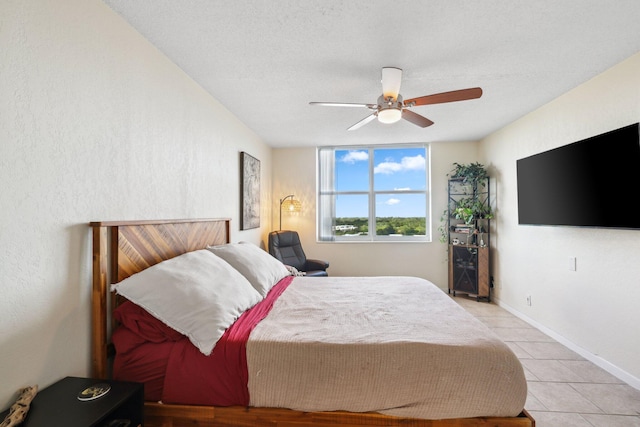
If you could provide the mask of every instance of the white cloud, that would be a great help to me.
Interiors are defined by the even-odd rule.
[[[399,188],[394,188],[394,191],[409,191],[412,189],[409,187],[403,187]]]
[[[425,170],[426,166],[426,161],[425,157],[421,155],[410,157],[403,157],[400,163],[391,161],[386,161],[379,164],[374,168],[374,173],[391,174],[398,172],[401,172],[413,170]]]
[[[342,162],[352,164],[356,162],[357,161],[367,161],[369,157],[367,151],[349,151],[348,153],[343,156],[340,160]]]
[[[425,157],[421,155],[410,157],[403,157],[402,162],[403,167],[407,170],[425,170],[426,166],[426,161]]]
[[[390,206],[395,205],[400,203],[400,200],[395,198],[390,198],[392,199],[389,199],[385,202],[383,203]]]
[[[402,170],[401,164],[396,162],[383,162],[379,164],[374,168],[374,173],[388,174],[392,174],[396,172],[398,172]]]

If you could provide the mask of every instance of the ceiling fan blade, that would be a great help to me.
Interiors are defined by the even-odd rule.
[[[453,91],[419,97],[403,101],[405,105],[413,104],[413,106],[417,106],[443,103],[460,101],[480,98],[483,92],[481,88],[478,87],[472,88]]]
[[[348,131],[355,130],[361,127],[375,119],[377,115],[376,113],[373,113],[353,125],[347,129]]]
[[[402,112],[402,118],[414,124],[423,128],[433,125],[434,123],[433,121],[412,111],[404,109]]]
[[[393,67],[386,67],[382,69],[382,75],[381,84],[382,82],[383,95],[385,99],[391,96],[395,101],[399,94],[400,90],[402,75],[402,69],[397,68]]]
[[[363,107],[371,109],[375,109],[377,108],[377,104],[371,104],[353,103],[349,103],[327,102],[311,102],[308,104],[313,105],[327,106],[344,107]]]

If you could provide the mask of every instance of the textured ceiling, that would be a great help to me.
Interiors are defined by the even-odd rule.
[[[640,51],[640,0],[631,0],[333,0],[103,0],[108,5],[272,147],[478,140],[541,106]],[[380,74],[385,65],[404,69],[401,93],[405,99],[436,93],[479,86],[485,91],[479,100],[416,107],[412,110],[429,118],[436,124],[423,129],[403,120],[388,126],[375,121],[353,132],[345,130],[369,114],[368,109],[309,106],[310,101],[374,103],[381,93]]]

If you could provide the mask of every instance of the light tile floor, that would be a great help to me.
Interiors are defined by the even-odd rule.
[[[528,396],[525,407],[536,421],[536,427],[640,427],[640,391],[620,380],[494,303],[480,302],[458,295],[454,300],[487,325],[510,346],[523,365],[528,384]]]

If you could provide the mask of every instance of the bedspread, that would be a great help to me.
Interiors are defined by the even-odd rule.
[[[374,411],[397,416],[436,419],[484,416],[517,416],[522,410],[527,396],[527,387],[522,366],[512,351],[487,327],[460,307],[436,286],[423,279],[408,277],[311,278],[296,277],[293,283],[274,305],[270,313],[253,331],[247,344],[250,406],[282,407],[305,411],[323,411],[346,410],[354,412]]]

